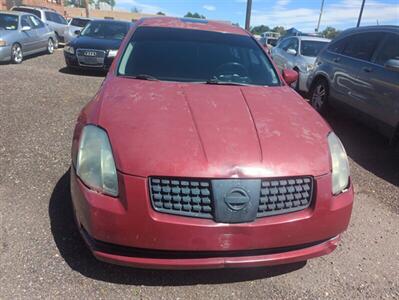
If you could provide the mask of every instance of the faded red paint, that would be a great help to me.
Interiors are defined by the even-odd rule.
[[[94,124],[106,129],[111,143],[118,172],[120,197],[114,198],[91,191],[76,176],[73,167],[71,174],[71,190],[78,226],[93,239],[118,245],[143,249],[186,251],[238,251],[287,247],[321,241],[318,245],[298,250],[259,256],[223,257],[200,259],[158,259],[115,255],[92,249],[95,256],[103,260],[133,266],[163,268],[212,268],[269,265],[294,262],[329,253],[335,248],[340,234],[347,228],[352,210],[353,194],[352,186],[344,193],[334,197],[331,192],[331,164],[327,141],[327,135],[331,130],[325,122],[299,95],[286,85],[278,87],[232,86],[220,86],[190,83],[158,82],[126,79],[115,76],[113,66],[98,94],[82,111],[74,133],[72,153],[76,153],[81,131],[85,124]],[[310,175],[315,178],[315,198],[310,208],[294,213],[257,219],[252,223],[232,224],[220,224],[212,220],[189,218],[158,213],[153,210],[150,203],[147,176],[167,176],[219,178],[259,178]],[[191,28],[246,34],[242,29],[217,23],[200,24],[190,23]],[[141,21],[137,26],[189,26],[172,18],[158,18]],[[85,235],[89,248],[93,246]]]

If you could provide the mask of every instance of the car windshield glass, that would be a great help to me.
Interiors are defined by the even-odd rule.
[[[86,36],[98,38],[109,39],[113,39],[122,40],[127,33],[129,28],[126,23],[118,22],[90,22],[84,29],[81,34],[82,36]]]
[[[0,14],[0,29],[7,30],[16,30],[18,27],[18,16],[6,14]]]
[[[328,43],[329,42],[319,41],[302,41],[301,44],[301,53],[303,56],[316,57],[319,53]]]
[[[72,19],[70,24],[71,26],[82,27],[82,28],[86,26],[86,24],[90,21],[85,19],[73,18],[75,19]]]
[[[138,27],[125,49],[118,68],[118,75],[134,77],[145,74],[162,81],[193,82],[205,82],[215,84],[231,83],[270,86],[275,86],[280,84],[277,74],[270,61],[261,48],[251,37],[244,35],[230,34],[198,30],[152,27]]]

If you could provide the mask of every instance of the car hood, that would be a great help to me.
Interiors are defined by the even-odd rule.
[[[105,81],[102,91],[99,95],[101,107],[98,118],[98,124],[108,132],[118,170],[127,174],[141,176],[151,176],[216,177],[224,178],[245,177],[271,177],[305,175],[321,175],[330,172],[330,160],[327,142],[327,135],[330,129],[319,115],[297,94],[288,87],[262,87],[220,86],[200,84],[187,84],[145,81],[116,77]]]
[[[119,48],[121,44],[122,40],[108,39],[100,39],[91,37],[83,36],[79,36],[72,41],[71,41],[70,45],[76,48],[89,49],[104,50],[119,49]]]

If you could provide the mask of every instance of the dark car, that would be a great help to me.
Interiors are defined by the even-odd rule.
[[[291,263],[327,254],[335,249],[342,233],[347,228],[352,210],[353,194],[347,157],[340,141],[323,119],[289,85],[299,77],[293,69],[278,72],[264,50],[248,32],[238,27],[213,21],[159,17],[139,20],[127,36],[99,91],[80,113],[74,132],[72,148],[71,191],[76,223],[86,243],[97,258],[104,261],[136,267],[178,269],[190,269],[251,267]]]
[[[94,20],[89,22],[85,28],[79,33],[78,37],[73,40],[64,47],[64,55],[66,63],[68,67],[76,68],[95,69],[108,70],[111,65],[113,60],[115,57],[123,39],[129,30],[132,23],[124,21],[104,20]]]
[[[399,26],[373,26],[351,29],[344,32],[319,54],[315,64],[315,70],[307,82],[310,89],[310,97],[313,107],[320,112],[325,112],[328,106],[349,108],[350,112],[374,127],[391,140],[393,144],[398,144],[399,136]]]

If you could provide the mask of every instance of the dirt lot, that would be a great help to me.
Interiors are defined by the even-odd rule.
[[[341,245],[331,255],[309,261],[305,264],[300,264],[271,268],[213,271],[149,271],[132,269],[105,264],[95,260],[85,248],[76,231],[72,219],[68,178],[72,130],[79,111],[97,91],[104,77],[93,74],[69,74],[64,71],[62,52],[58,50],[54,55],[35,57],[27,60],[21,65],[0,65],[0,299],[19,298],[60,297],[77,298],[109,298],[198,299],[202,298],[233,299],[299,298],[303,299],[330,298],[399,298],[399,162],[394,160],[388,149],[386,141],[374,132],[338,113],[328,119],[344,143],[351,159],[352,176],[356,191],[355,205],[349,230],[343,235]]]

